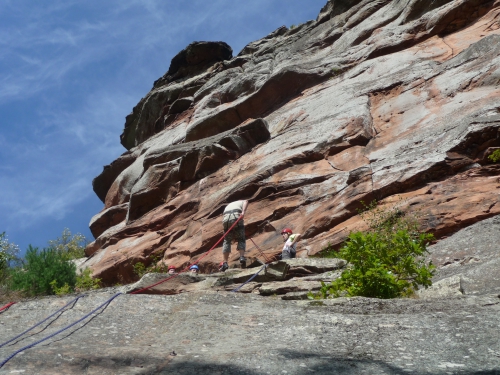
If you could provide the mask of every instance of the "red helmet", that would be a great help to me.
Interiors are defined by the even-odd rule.
[[[168,265],[168,270],[172,269],[176,269],[176,267],[172,265],[170,265],[169,267]]]
[[[281,232],[281,234],[285,234],[285,233],[290,235],[291,234],[294,232],[289,228],[284,228]]]

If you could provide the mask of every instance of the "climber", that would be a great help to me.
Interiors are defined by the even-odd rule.
[[[282,259],[291,259],[296,257],[296,245],[301,236],[300,234],[293,234],[293,231],[289,228],[284,228],[281,232],[282,237],[285,242],[285,244],[282,251],[281,258]]]
[[[198,274],[199,272],[199,267],[196,265],[191,265],[189,269],[191,273]]]
[[[176,274],[176,267],[172,265],[168,266],[168,274]]]
[[[240,254],[240,263],[242,268],[246,268],[246,259],[244,255],[246,247],[244,223],[243,218],[249,202],[245,200],[240,200],[231,203],[226,206],[223,216],[223,224],[224,232],[227,232],[229,228],[233,225],[236,220],[241,217],[241,218],[233,229],[225,236],[223,243],[223,261],[222,265],[219,269],[219,271],[226,271],[228,268],[228,261],[231,250],[231,243],[234,237],[237,241],[237,249]]]

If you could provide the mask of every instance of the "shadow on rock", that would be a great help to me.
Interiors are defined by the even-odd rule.
[[[61,370],[65,373],[78,373],[99,371],[103,374],[138,374],[142,375],[165,374],[232,374],[258,375],[271,374],[287,374],[303,375],[312,373],[317,374],[329,374],[356,375],[361,373],[394,375],[409,374],[419,375],[460,373],[472,375],[500,375],[500,368],[487,370],[476,370],[464,367],[454,369],[446,368],[437,368],[425,362],[425,368],[416,368],[401,367],[384,362],[368,358],[348,358],[344,356],[327,356],[313,353],[281,350],[273,357],[260,357],[250,353],[230,360],[225,364],[199,360],[195,356],[189,359],[172,352],[168,354],[162,359],[151,356],[115,356],[103,357],[93,356],[86,358],[74,358],[71,364],[71,369],[59,369],[48,362],[37,368],[37,373],[46,374]]]

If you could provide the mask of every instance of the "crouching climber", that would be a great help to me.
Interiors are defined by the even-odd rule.
[[[198,265],[191,265],[189,269],[191,274],[197,274],[199,273],[199,269]]]
[[[289,228],[284,228],[281,232],[282,237],[285,242],[285,244],[282,251],[281,258],[282,259],[291,259],[296,257],[296,245],[301,236],[300,234],[294,234],[292,230]]]
[[[176,274],[176,267],[172,265],[168,266],[168,274],[172,274],[170,275]]]
[[[241,218],[233,229],[225,236],[223,243],[223,262],[219,270],[220,271],[226,271],[228,268],[229,255],[231,251],[231,243],[233,239],[237,239],[237,249],[240,254],[240,263],[243,268],[246,267],[246,259],[244,255],[246,248],[244,223],[243,218],[248,206],[248,201],[244,200],[240,200],[231,203],[226,206],[223,216],[223,224],[224,232],[227,232],[232,225],[241,217]]]

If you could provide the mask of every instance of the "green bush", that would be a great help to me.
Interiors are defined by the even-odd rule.
[[[151,262],[150,266],[146,267],[144,263],[140,262],[137,262],[137,263],[133,265],[134,273],[135,274],[140,278],[146,274],[149,273],[167,273],[168,270],[166,265],[162,263],[158,265],[159,259],[160,261],[160,256],[151,256]]]
[[[402,211],[396,207],[384,210],[379,208],[373,201],[361,215],[368,224],[370,229],[365,233],[359,232],[351,233],[337,256],[348,261],[348,267],[339,278],[328,284],[322,283],[322,287],[318,294],[310,294],[310,298],[329,298],[343,296],[361,296],[379,298],[390,298],[410,296],[421,286],[426,287],[431,286],[434,267],[431,263],[426,263],[424,257],[427,252],[426,244],[434,238],[431,234],[419,233],[417,216]]]
[[[55,291],[63,287],[67,284],[72,291],[76,283],[76,267],[74,263],[68,261],[66,254],[53,248],[40,250],[29,245],[28,249],[25,256],[23,267],[16,268],[11,271],[10,288],[14,290],[21,290],[26,294],[31,296],[38,295],[46,295],[55,294]]]
[[[75,290],[79,292],[90,290],[99,289],[101,286],[101,279],[99,278],[92,278],[92,270],[89,268],[87,268],[82,271],[81,275],[77,276],[76,281]]]
[[[500,149],[496,149],[498,150],[494,150],[488,157],[488,159],[492,161],[494,163],[496,163],[500,161]]]
[[[59,296],[71,293],[73,291],[71,287],[66,283],[61,287],[57,287],[57,281],[55,280],[53,280],[50,284],[53,292],[58,296]]]

